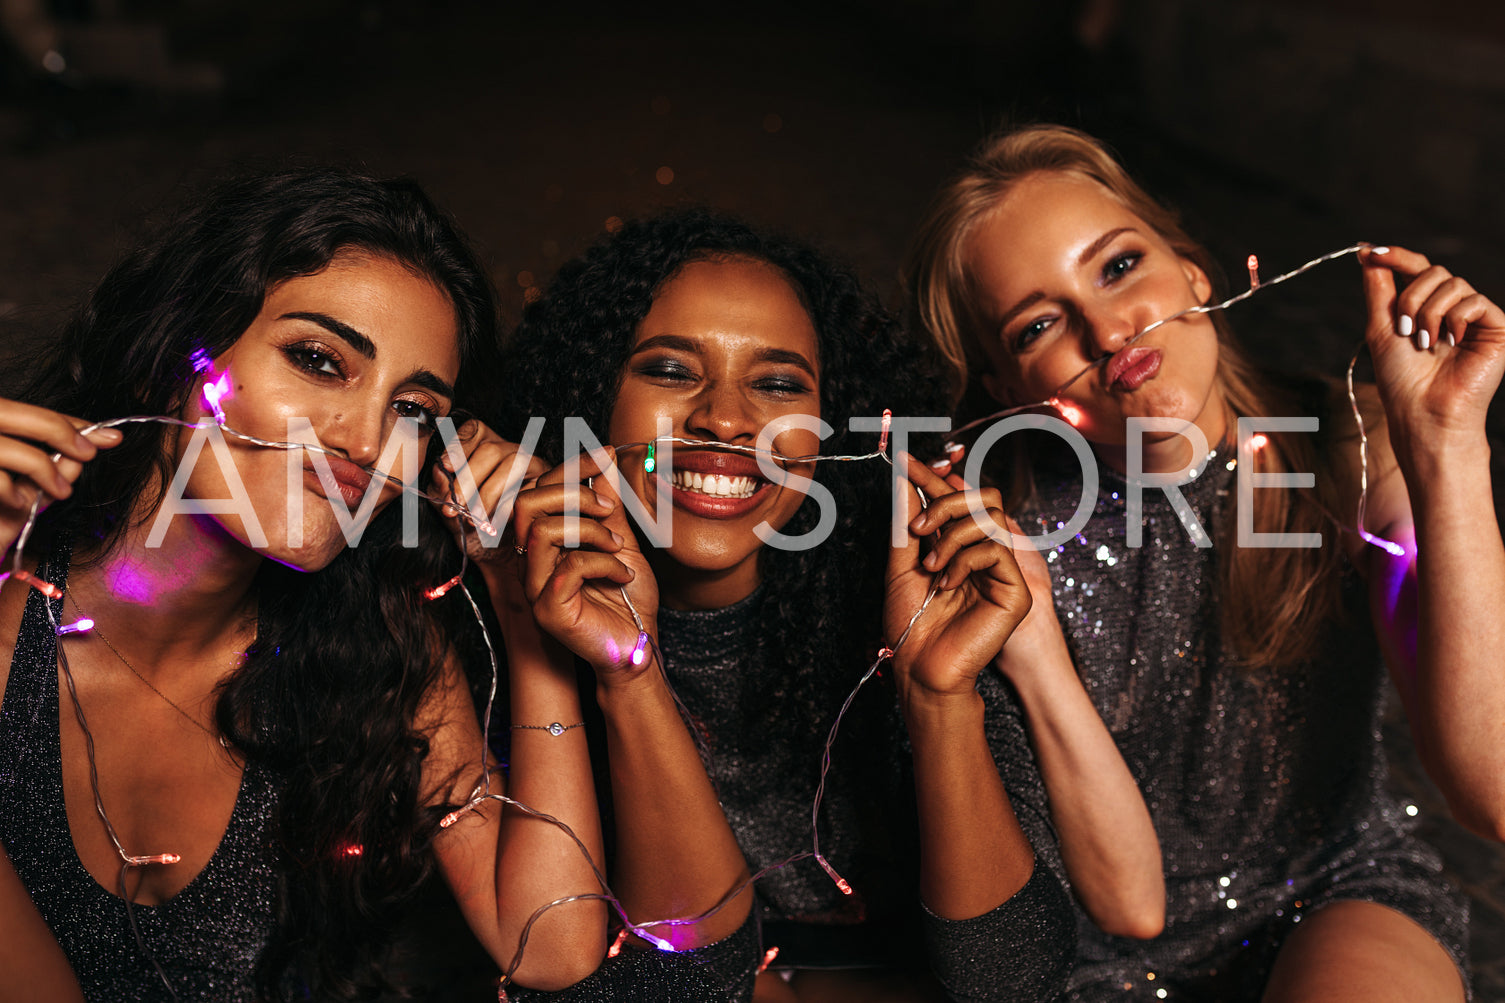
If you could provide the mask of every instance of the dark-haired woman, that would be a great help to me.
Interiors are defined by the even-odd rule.
[[[1368,309],[1366,339],[1379,387],[1357,393],[1369,442],[1366,498],[1359,437],[1341,388],[1273,379],[1252,367],[1234,345],[1221,313],[1180,313],[1216,299],[1208,254],[1088,135],[1045,125],[994,138],[941,195],[921,232],[910,277],[921,315],[955,365],[958,392],[970,375],[1003,405],[1053,400],[1091,446],[1095,496],[1073,456],[1055,463],[1047,448],[1005,473],[1031,532],[1056,531],[1085,499],[1089,522],[1047,553],[1057,608],[1081,677],[1051,686],[1085,688],[1122,749],[1156,821],[1168,895],[1165,934],[1148,944],[1126,944],[1083,924],[1073,999],[1458,1000],[1467,993],[1466,907],[1388,790],[1379,724],[1388,661],[1422,759],[1461,822],[1494,839],[1505,833],[1505,751],[1497,737],[1505,706],[1498,656],[1505,639],[1505,559],[1491,498],[1484,415],[1505,370],[1505,313],[1461,279],[1403,248],[1364,248],[1359,254]],[[1037,744],[1052,804],[1071,804],[1079,778],[1060,753],[1067,740]],[[1058,815],[1063,845],[1113,837],[1103,818]],[[1028,680],[1018,687],[1037,733],[1059,731]],[[1136,479],[1136,471],[1178,485],[1175,496]],[[1315,476],[1315,490],[1294,490],[1291,475]],[[1303,431],[1276,427],[1268,418],[1300,419]]]
[[[573,991],[572,999],[845,999],[1049,999],[1061,986],[1073,936],[1060,883],[1035,857],[1052,853],[1041,803],[1016,799],[1033,767],[1018,718],[994,723],[1017,741],[999,770],[990,754],[976,682],[1030,601],[1011,556],[971,521],[963,495],[915,462],[901,458],[902,543],[889,547],[894,472],[880,460],[816,462],[808,458],[873,452],[880,412],[928,417],[938,402],[934,363],[845,271],[812,250],[705,211],[682,211],[628,224],[563,269],[523,316],[508,365],[521,393],[507,400],[518,435],[528,416],[548,418],[541,451],[554,463],[577,453],[584,432],[566,440],[561,419],[575,418],[609,450],[580,460],[583,487],[564,464],[518,498],[515,527],[527,557],[525,589],[541,626],[593,667],[610,781],[614,886],[634,921],[710,914],[688,927],[655,926],[655,934],[692,949],[677,990],[647,990],[634,974],[654,952],[626,951]],[[811,813],[826,737],[844,700],[879,649],[902,636],[934,583],[938,591],[895,654],[888,680],[862,691],[842,725],[820,813],[820,851],[851,890],[847,894],[810,858],[773,871],[730,900],[746,878],[811,849]],[[745,935],[749,908],[774,962],[753,982],[760,956]],[[702,741],[704,762],[675,706],[671,683]],[[640,627],[663,656],[634,660]],[[569,546],[569,507],[582,512],[578,547]],[[871,431],[853,432],[851,418],[868,418]],[[922,517],[915,486],[930,498]]]
[[[45,590],[13,576],[0,593],[0,638],[16,652],[0,675],[0,840],[19,880],[0,870],[0,911],[35,941],[40,912],[88,999],[347,998],[384,984],[384,950],[401,905],[437,859],[475,933],[501,966],[510,964],[527,917],[543,903],[596,885],[563,833],[486,807],[440,833],[439,815],[465,800],[485,769],[472,693],[446,637],[458,606],[426,601],[423,591],[456,573],[459,554],[432,506],[397,503],[405,489],[432,491],[433,468],[424,462],[440,421],[475,405],[475,386],[496,358],[494,298],[484,271],[453,223],[413,183],[308,169],[233,180],[204,197],[108,273],[16,401],[0,401],[0,544],[9,554],[35,502],[46,508],[21,565]],[[508,791],[569,822],[589,845],[599,840],[588,761],[567,747],[519,740]],[[592,971],[604,951],[602,907],[588,901],[556,910],[533,930],[518,980],[556,989]],[[546,655],[497,603],[510,638],[515,706],[553,721],[579,714],[573,687],[558,688]],[[475,421],[462,429],[460,448],[482,481],[502,475],[511,451]],[[55,950],[7,959],[1,995],[27,990],[37,972],[58,976]],[[89,423],[131,415],[168,415],[194,426],[137,424],[79,434]],[[313,434],[323,451],[266,448],[244,439],[308,441]]]

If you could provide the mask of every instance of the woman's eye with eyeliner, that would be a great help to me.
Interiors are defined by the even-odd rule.
[[[637,370],[639,374],[649,378],[677,382],[692,380],[694,376],[693,371],[682,364],[671,361],[652,361],[640,365]]]
[[[1125,253],[1114,257],[1108,261],[1103,270],[1103,278],[1108,282],[1116,281],[1133,270],[1140,261],[1142,256],[1137,253]]]
[[[1026,348],[1046,332],[1054,318],[1041,318],[1032,322],[1021,329],[1014,339],[1014,346],[1015,350]]]
[[[808,393],[809,389],[804,382],[796,379],[781,377],[767,377],[756,381],[753,385],[758,391],[780,395],[790,396]]]
[[[399,416],[414,419],[418,424],[421,432],[427,433],[432,431],[436,416],[432,410],[417,401],[407,400],[399,400],[393,403],[393,408]]]
[[[338,359],[330,353],[314,348],[302,346],[292,346],[284,350],[289,359],[300,368],[315,374],[338,377],[343,375]]]

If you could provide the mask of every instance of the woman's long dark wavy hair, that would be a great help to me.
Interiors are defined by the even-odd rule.
[[[414,724],[420,701],[439,675],[446,604],[424,602],[420,588],[454,574],[460,554],[428,506],[420,506],[420,547],[400,547],[400,506],[391,505],[371,523],[360,547],[347,548],[324,570],[304,574],[267,560],[257,574],[257,637],[243,664],[219,689],[216,715],[220,730],[247,759],[267,766],[283,780],[275,821],[282,858],[276,932],[257,973],[264,995],[350,998],[386,984],[381,969],[400,906],[431,870],[429,847],[440,809],[424,808],[419,778],[429,742]],[[474,385],[494,372],[498,353],[496,300],[485,270],[455,223],[411,180],[380,180],[334,169],[305,169],[235,178],[207,194],[114,266],[42,359],[22,399],[93,421],[135,414],[180,414],[197,377],[194,360],[221,355],[246,331],[277,282],[322,271],[340,253],[355,251],[393,259],[444,291],[455,311],[461,362],[455,407],[477,400]],[[38,538],[69,536],[76,551],[95,562],[120,543],[129,524],[152,513],[171,475],[167,425],[128,426],[124,442],[87,465],[71,498],[47,511]]]
[[[658,292],[689,262],[750,259],[771,266],[786,278],[810,316],[818,339],[821,413],[836,431],[820,445],[824,455],[866,453],[876,449],[877,435],[848,430],[850,416],[878,416],[886,408],[907,417],[945,414],[945,379],[936,354],[923,339],[912,338],[850,272],[807,245],[705,209],[681,209],[626,224],[561,269],[538,300],[527,306],[505,356],[510,385],[503,406],[503,433],[516,439],[532,414],[548,419],[538,452],[553,463],[562,460],[562,418],[578,415],[603,442],[637,331]],[[830,489],[836,504],[837,524],[825,544],[797,553],[766,547],[761,551],[763,634],[794,671],[791,688],[837,680],[843,689],[856,679],[844,670],[867,664],[878,647],[891,492],[891,468],[877,461],[816,463],[812,478]],[[782,531],[799,535],[813,529],[820,511],[808,498]]]

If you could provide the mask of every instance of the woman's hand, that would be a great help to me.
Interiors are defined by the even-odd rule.
[[[992,539],[973,516],[968,494],[978,501],[995,526],[1005,525],[999,493],[992,489],[970,493],[945,480],[907,454],[901,458],[909,481],[930,498],[928,508],[921,512],[917,494],[906,490],[910,533],[908,545],[891,550],[885,604],[885,633],[895,642],[924,602],[933,582],[939,590],[893,658],[902,698],[972,694],[977,678],[1030,610],[1030,592],[1011,550]],[[922,560],[922,540],[930,541]]]
[[[622,504],[595,460],[588,455],[580,457],[580,482],[565,484],[564,465],[554,468],[518,496],[512,520],[517,539],[526,556],[522,587],[539,626],[598,670],[598,682],[605,686],[639,673],[649,660],[634,665],[632,655],[639,642],[639,630],[621,590],[625,586],[649,636],[656,634],[657,584],[625,517]],[[566,546],[568,509],[578,508],[579,545]],[[594,489],[584,482],[594,477]]]
[[[1462,434],[1482,439],[1487,408],[1505,373],[1505,311],[1466,282],[1419,254],[1393,246],[1382,253],[1373,248],[1360,252],[1368,310],[1366,337],[1374,362],[1377,382],[1393,439],[1399,449],[1435,449]]]
[[[0,555],[7,554],[22,530],[39,495],[44,509],[50,501],[68,498],[85,462],[94,459],[99,449],[118,445],[123,437],[119,429],[97,429],[85,436],[78,431],[92,424],[87,421],[16,401],[0,399]]]

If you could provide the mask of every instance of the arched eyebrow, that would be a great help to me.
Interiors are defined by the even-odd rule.
[[[307,321],[316,324],[346,343],[355,351],[369,360],[375,360],[377,353],[377,347],[373,340],[342,321],[323,313],[314,311],[294,311],[281,315],[280,319],[290,319]],[[416,369],[402,382],[411,383],[451,400],[455,399],[453,386],[428,369]]]
[[[316,324],[347,343],[354,350],[366,358],[374,361],[377,353],[376,345],[371,339],[347,324],[324,313],[312,311],[294,311],[281,315],[280,319],[290,319],[303,320]]]
[[[1094,241],[1079,255],[1078,264],[1085,265],[1094,258],[1117,237],[1126,232],[1136,232],[1135,228],[1126,226],[1113,229],[1103,234]]]
[[[810,376],[812,380],[818,378],[811,363],[801,353],[785,349],[767,348],[757,352],[757,361],[791,365],[802,370]]]
[[[1078,257],[1078,266],[1085,266],[1098,255],[1118,237],[1126,232],[1138,232],[1132,227],[1125,226],[1110,230],[1101,235],[1085,248]],[[1043,292],[1035,291],[1025,296],[999,319],[997,326],[1000,332],[1006,329],[1018,314],[1045,298]]]

